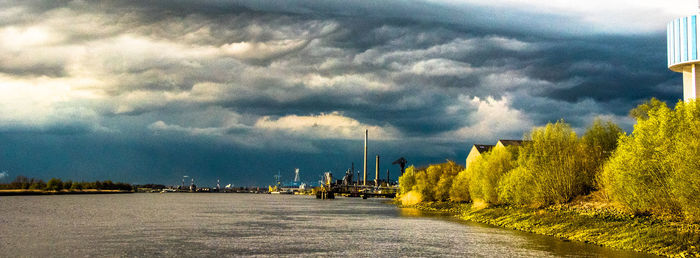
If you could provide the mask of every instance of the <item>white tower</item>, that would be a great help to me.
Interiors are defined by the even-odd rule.
[[[692,99],[697,99],[700,92],[698,88],[698,80],[700,80],[700,53],[700,34],[698,30],[698,14],[675,19],[667,25],[667,64],[670,70],[683,74],[683,97],[684,101],[688,101]]]
[[[297,183],[300,181],[299,174],[299,168],[295,168],[295,173],[294,182]]]

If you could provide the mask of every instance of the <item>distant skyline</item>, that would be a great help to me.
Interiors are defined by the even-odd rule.
[[[681,78],[666,68],[666,24],[672,19],[697,12],[697,1],[572,1],[477,0],[451,1],[217,1],[2,1],[0,10],[0,181],[8,181],[19,175],[47,179],[53,177],[76,180],[110,180],[137,183],[179,184],[183,175],[194,177],[198,185],[215,185],[218,177],[223,185],[268,185],[279,170],[288,182],[294,178],[294,168],[299,168],[302,180],[315,183],[326,170],[340,178],[354,161],[356,171],[362,168],[364,129],[369,129],[369,177],[374,177],[374,155],[381,155],[381,172],[389,168],[395,180],[399,168],[390,162],[402,156],[417,167],[450,159],[462,164],[472,143],[494,144],[498,139],[519,139],[533,127],[564,119],[580,132],[597,116],[611,119],[629,131],[633,124],[626,112],[651,96],[673,105],[682,97]]]

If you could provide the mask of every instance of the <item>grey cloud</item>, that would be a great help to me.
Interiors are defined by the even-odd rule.
[[[3,7],[21,6],[28,16],[0,22],[0,27],[43,25],[66,37],[41,46],[44,51],[55,51],[54,56],[36,55],[32,46],[18,49],[20,54],[0,50],[0,56],[8,58],[0,66],[0,73],[16,79],[37,77],[64,78],[87,76],[96,80],[87,99],[67,100],[62,105],[77,105],[94,111],[100,118],[66,116],[40,130],[24,125],[11,127],[0,134],[16,144],[25,141],[33,148],[41,148],[42,143],[16,133],[20,132],[62,142],[58,135],[78,137],[78,145],[92,151],[91,143],[105,141],[116,153],[134,161],[136,165],[120,164],[108,169],[109,157],[81,157],[72,163],[80,171],[88,171],[91,162],[100,163],[99,169],[136,171],[152,169],[154,175],[144,175],[141,180],[174,176],[169,170],[201,170],[203,174],[227,170],[264,180],[250,171],[279,169],[269,164],[288,155],[300,162],[313,160],[318,153],[333,152],[333,161],[324,165],[337,167],[354,154],[356,142],[260,132],[251,127],[262,117],[306,116],[337,111],[363,124],[396,128],[403,138],[399,141],[385,142],[382,151],[394,155],[413,155],[416,162],[440,161],[448,157],[462,160],[464,145],[494,136],[477,135],[472,139],[450,138],[445,134],[480,123],[472,118],[477,109],[459,97],[508,99],[509,108],[527,115],[522,118],[537,126],[563,118],[581,128],[597,114],[619,118],[642,100],[653,96],[672,101],[679,96],[677,75],[665,70],[663,35],[625,36],[565,33],[537,26],[568,19],[564,17],[505,11],[501,20],[493,17],[494,10],[465,6],[449,9],[442,5],[421,2],[271,1],[140,1],[62,2],[28,1],[15,4],[5,2]],[[41,164],[68,173],[72,166],[57,164],[67,153]],[[66,146],[50,142],[40,154],[46,157]],[[18,167],[29,158],[13,155],[13,163]],[[227,159],[249,171],[238,171]],[[40,173],[41,166],[37,165],[27,172]],[[65,27],[65,21],[76,21],[75,27]],[[69,153],[80,154],[80,149],[71,147]],[[250,165],[248,159],[266,164]],[[291,161],[276,161],[289,166]]]

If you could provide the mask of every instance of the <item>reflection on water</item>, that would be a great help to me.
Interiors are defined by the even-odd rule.
[[[447,216],[410,209],[399,209],[378,199],[340,198],[328,202],[300,196],[231,194],[196,194],[170,193],[161,194],[30,196],[0,197],[0,253],[4,256],[251,256],[455,256],[519,257],[574,256],[640,256],[638,253],[624,252],[576,242],[566,242],[553,238],[459,221]]]
[[[415,208],[399,208],[399,212],[401,216],[406,217],[417,217],[430,216],[424,213],[426,212],[424,212]]]
[[[525,238],[529,241],[523,242],[523,247],[528,249],[545,251],[553,255],[559,256],[582,257],[656,257],[656,256],[635,252],[602,247],[577,241],[564,240],[553,237],[506,229],[494,226],[460,220],[451,215],[437,212],[425,211],[413,208],[400,208],[400,212],[401,216],[410,217],[417,217],[441,220],[452,223],[459,224],[472,228],[474,230],[482,230],[496,234],[505,234]]]

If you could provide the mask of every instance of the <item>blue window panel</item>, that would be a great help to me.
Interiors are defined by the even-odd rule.
[[[675,19],[674,22],[674,48],[675,63],[677,63],[681,62],[681,54],[680,29],[680,19]]]
[[[698,16],[695,15],[691,16],[691,21],[690,26],[691,24],[690,31],[691,33],[690,38],[691,46],[689,46],[691,50],[691,58],[692,60],[696,60],[698,59],[697,54],[697,17]]]
[[[683,17],[681,21],[681,34],[682,36],[681,41],[682,45],[681,46],[682,60],[683,62],[688,61],[688,41],[689,43],[688,35],[688,31],[687,27],[688,21],[687,17]]]
[[[668,66],[672,66],[671,65],[673,62],[673,47],[672,49],[673,43],[672,45],[673,40],[672,35],[672,22],[667,24],[667,60]]]

